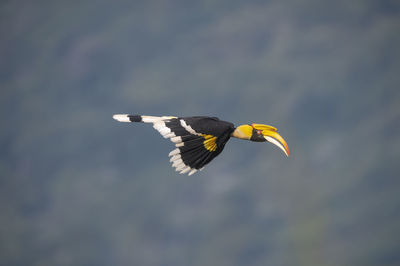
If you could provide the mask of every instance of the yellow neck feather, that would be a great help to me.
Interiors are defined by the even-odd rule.
[[[250,139],[252,135],[253,128],[249,125],[240,125],[240,126],[236,128],[232,134],[232,138],[233,137],[241,139],[250,140]]]

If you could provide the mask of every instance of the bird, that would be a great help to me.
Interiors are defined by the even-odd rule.
[[[273,126],[253,123],[240,125],[236,128],[233,123],[221,120],[217,117],[201,116],[182,117],[168,116],[154,116],[123,114],[115,114],[112,118],[120,122],[132,122],[151,123],[156,130],[165,138],[171,140],[175,145],[175,149],[169,153],[170,161],[177,172],[184,174],[192,175],[203,168],[222,152],[226,144],[231,137],[256,142],[269,142],[277,146],[284,152],[287,157],[290,153],[289,148],[285,140],[277,133],[277,129]]]

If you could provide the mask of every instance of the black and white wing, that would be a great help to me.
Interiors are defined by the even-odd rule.
[[[152,123],[154,128],[165,138],[169,139],[175,144],[176,148],[169,153],[170,161],[175,169],[182,174],[187,173],[191,175],[200,170],[222,152],[225,144],[229,139],[234,129],[233,124],[211,117],[183,117],[163,116],[159,117],[155,116],[147,116],[135,115],[119,114],[112,117],[117,120],[123,122],[137,122]]]

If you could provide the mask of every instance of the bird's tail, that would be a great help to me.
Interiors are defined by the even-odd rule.
[[[112,118],[120,122],[136,122],[151,123],[155,123],[161,121],[169,120],[177,117],[172,116],[150,116],[140,115],[120,114],[115,114]]]

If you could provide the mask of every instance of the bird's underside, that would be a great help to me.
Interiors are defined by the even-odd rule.
[[[137,122],[152,123],[154,128],[165,138],[169,139],[174,143],[176,148],[169,153],[170,161],[175,169],[182,174],[188,173],[190,176],[202,168],[220,154],[235,128],[233,124],[228,122],[222,121],[217,118],[201,116],[195,117],[182,117],[164,116],[160,117],[135,115],[117,114],[112,117],[121,122]]]

